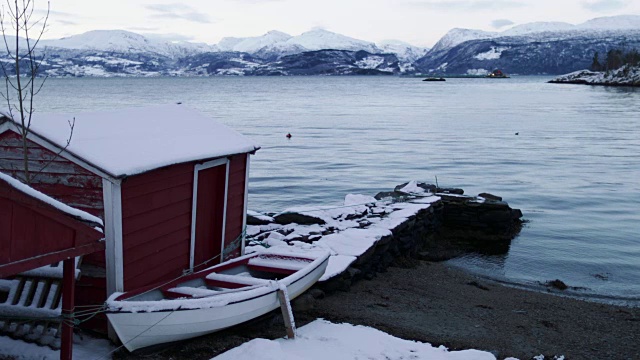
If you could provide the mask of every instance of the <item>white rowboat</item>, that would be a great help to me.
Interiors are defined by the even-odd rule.
[[[106,301],[108,319],[124,346],[130,351],[159,344],[184,340],[217,331],[256,318],[280,307],[277,291],[285,287],[291,300],[312,286],[324,274],[330,255],[326,253],[316,259],[288,254],[264,253],[255,253],[232,260],[154,288],[114,294]]]

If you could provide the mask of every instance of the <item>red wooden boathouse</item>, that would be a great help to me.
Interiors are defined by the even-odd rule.
[[[31,186],[65,203],[105,219],[106,250],[104,256],[87,257],[82,263],[92,271],[83,272],[76,299],[83,304],[101,303],[113,292],[130,290],[175,278],[187,272],[220,262],[242,253],[244,244],[242,239],[246,215],[249,156],[260,148],[243,135],[183,105],[167,105],[93,113],[43,116],[34,116],[29,137],[30,168],[34,171],[46,163],[51,162],[32,182]],[[18,124],[6,115],[0,118],[0,169],[18,178],[21,173],[16,170],[22,168],[22,152]],[[71,143],[65,148],[69,132],[69,120],[75,122]]]
[[[63,315],[70,316],[74,308],[75,270],[75,257],[104,251],[103,233],[95,228],[103,225],[102,221],[88,214],[69,207],[35,190],[0,172],[0,278],[5,278],[57,262],[64,262],[63,273],[62,306],[57,302],[51,306],[62,310]],[[17,291],[0,310],[8,310],[13,316],[28,317],[38,313],[45,304],[44,297],[35,300],[34,285],[32,289],[26,297]],[[70,359],[72,355],[72,327],[67,320],[63,324],[60,359]],[[39,288],[47,296],[52,282],[48,282]],[[22,301],[32,301],[23,305]],[[43,309],[44,314],[49,309]]]

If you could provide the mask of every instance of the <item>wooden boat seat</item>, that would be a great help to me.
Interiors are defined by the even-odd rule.
[[[236,289],[251,286],[268,284],[270,280],[255,278],[248,276],[236,275],[232,275],[216,273],[209,273],[205,278],[207,285],[215,287],[230,289]]]
[[[310,263],[310,261],[306,261],[293,258],[270,258],[256,257],[250,259],[247,266],[250,270],[281,274],[290,275],[302,269]]]
[[[176,287],[172,288],[163,290],[163,294],[168,298],[172,299],[185,298],[198,298],[216,295],[220,292],[218,291],[204,288],[188,287]]]

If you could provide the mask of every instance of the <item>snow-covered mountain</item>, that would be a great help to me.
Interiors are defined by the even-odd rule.
[[[422,57],[430,50],[427,48],[417,47],[405,42],[397,40],[386,40],[376,44],[377,46],[382,52],[387,53],[395,54],[399,59],[404,61],[413,62]]]
[[[434,45],[430,51],[430,53],[436,53],[450,49],[466,41],[486,38],[490,38],[495,37],[496,33],[479,30],[455,28],[448,32]]]
[[[595,30],[600,29],[609,30],[616,29],[620,30],[629,29],[640,29],[640,15],[619,15],[621,16],[601,17],[592,19],[576,26],[576,28],[581,29],[590,29]]]
[[[592,33],[595,31],[629,30],[640,29],[640,15],[619,15],[621,16],[604,17],[596,18],[577,25],[561,22],[536,22],[519,25],[514,26],[501,32],[490,32],[481,30],[454,28],[442,37],[430,51],[433,54],[451,49],[458,45],[471,40],[491,39],[512,36],[518,36],[539,34],[541,38],[555,36],[573,36],[578,32]]]
[[[244,38],[224,38],[217,44],[217,48],[221,51],[255,53],[266,47],[272,47],[277,44],[285,42],[291,38],[291,35],[277,31],[271,31],[261,36]]]
[[[199,43],[181,42],[176,43],[165,41],[151,39],[139,34],[122,30],[94,30],[77,35],[53,40],[42,40],[39,46],[43,47],[73,50],[83,50],[126,53],[148,53],[171,57],[175,57],[184,56],[207,51],[214,51],[216,48],[206,44]]]
[[[575,27],[575,25],[563,22],[533,22],[512,27],[500,33],[495,33],[494,37],[495,36],[517,36],[526,34],[548,32],[552,32],[573,30]]]
[[[374,43],[349,37],[322,29],[316,29],[306,32],[287,40],[287,44],[292,45],[296,45],[308,50],[313,51],[329,49],[336,50],[343,50],[354,51],[363,50],[372,53],[381,52]]]

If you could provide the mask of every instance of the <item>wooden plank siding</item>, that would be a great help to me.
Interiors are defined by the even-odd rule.
[[[125,179],[122,183],[122,206],[124,290],[127,291],[158,282],[172,279],[180,275],[189,265],[190,238],[194,163],[186,163],[159,169]]]
[[[34,177],[30,186],[64,203],[102,218],[104,218],[103,203],[102,181],[101,177],[62,157],[49,150],[44,148],[33,142],[28,141],[29,167]],[[23,179],[22,171],[24,167],[22,141],[20,135],[8,129],[0,135],[0,170],[15,178]],[[47,164],[42,172],[39,171]]]
[[[231,245],[238,237],[242,235],[243,228],[245,192],[245,187],[247,163],[248,156],[244,154],[235,155],[230,158],[229,180],[227,204],[227,217],[225,233],[225,247]],[[237,248],[225,256],[224,260],[239,256],[241,249],[240,243],[237,242]]]

